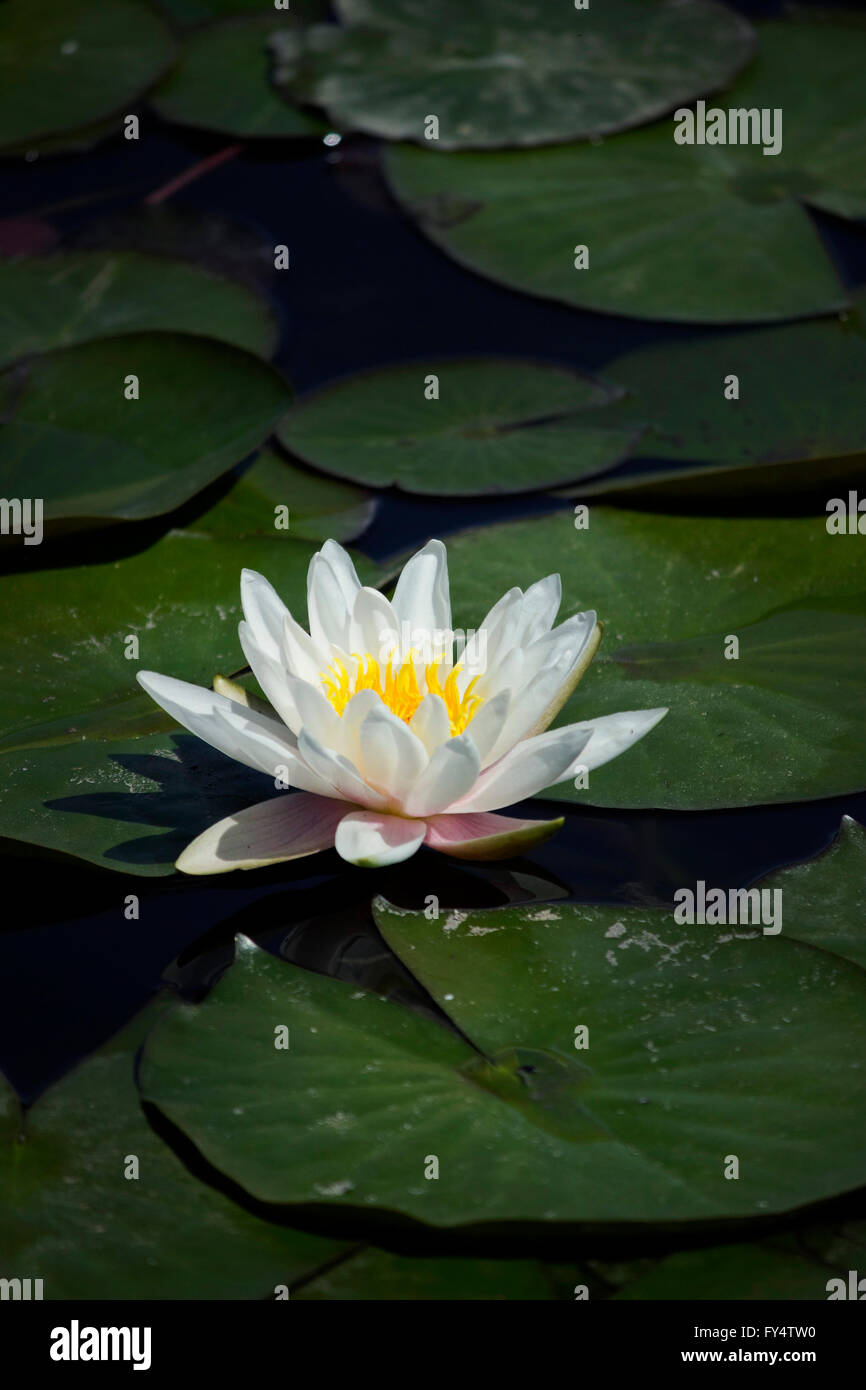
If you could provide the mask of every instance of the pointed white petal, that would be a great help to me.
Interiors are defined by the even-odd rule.
[[[566,726],[520,743],[496,763],[481,774],[472,790],[446,809],[457,812],[495,810],[522,800],[563,779],[589,739],[589,732],[578,726]]]
[[[283,623],[289,611],[270,582],[257,572],[249,569],[243,569],[241,577],[241,602],[247,626],[254,641],[266,656],[273,660],[280,661]]]
[[[275,765],[291,766],[297,761],[294,738],[281,724],[252,709],[241,706],[214,692],[190,683],[149,671],[138,672],[138,681],[157,703],[188,730],[225,754],[246,765],[273,777]]]
[[[310,632],[313,641],[320,650],[336,645],[346,648],[349,644],[351,605],[354,601],[354,594],[350,603],[341,580],[320,551],[311,560],[308,575],[308,609]]]
[[[400,622],[408,622],[411,628],[421,630],[429,635],[432,642],[434,632],[451,630],[451,615],[446,550],[439,540],[432,540],[407,562],[399,578],[392,601],[392,607]]]
[[[287,687],[296,708],[300,726],[308,731],[324,746],[338,751],[342,751],[343,737],[341,721],[322,688],[296,678],[288,678]]]
[[[470,735],[477,749],[482,767],[491,760],[491,751],[496,743],[506,723],[511,700],[511,691],[503,690],[484,703],[467,726],[466,732]]]
[[[287,614],[283,624],[282,637],[282,663],[288,672],[311,682],[317,681],[332,659],[332,650],[330,646],[319,649],[310,636],[291,615]]]
[[[385,708],[378,693],[369,689],[362,689],[350,698],[340,718],[341,732],[341,740],[338,748],[359,770],[363,765],[361,738],[361,730],[365,719],[372,711]]]
[[[428,693],[422,700],[409,722],[409,728],[421,741],[431,756],[439,745],[451,738],[450,721],[444,699],[436,694]]]
[[[367,811],[358,811],[344,816],[336,830],[335,847],[342,858],[350,863],[363,867],[379,867],[401,862],[414,854],[423,842],[426,826],[424,820],[412,820],[394,816],[380,815]]]
[[[530,586],[525,592],[520,621],[520,641],[527,644],[536,640],[551,629],[555,620],[560,606],[562,590],[560,574],[556,573],[548,576]]]
[[[385,809],[386,799],[367,784],[353,762],[343,754],[327,748],[304,728],[298,736],[298,745],[301,756],[310,769],[333,788],[333,793],[362,806],[374,809]]]
[[[574,729],[585,730],[589,736],[589,740],[575,760],[575,766],[564,773],[563,778],[576,775],[578,765],[585,767],[588,772],[601,766],[625,751],[647,734],[668,712],[667,707],[643,710],[620,712],[570,726]]]
[[[329,539],[325,541],[319,553],[331,567],[345,600],[347,611],[351,612],[355,596],[361,586],[352,559],[346,550],[334,540]]]
[[[526,655],[526,665],[535,668],[527,680],[524,667],[522,689],[512,700],[509,716],[501,725],[497,739],[487,758],[487,763],[497,760],[517,743],[546,729],[574,689],[590,663],[601,639],[601,630],[596,622],[594,612],[578,615],[534,644]]]
[[[372,710],[364,721],[360,735],[361,768],[365,781],[387,798],[389,804],[402,807],[404,800],[427,768],[429,759],[426,749],[421,741],[406,724],[380,702],[379,708]]]
[[[389,601],[375,589],[363,587],[357,591],[354,600],[349,638],[351,650],[364,654],[369,653],[381,664],[386,664],[393,651],[396,667],[400,658],[400,623]]]
[[[406,815],[425,817],[450,808],[451,804],[466,794],[476,781],[480,770],[480,758],[469,733],[464,733],[439,746],[433,754],[427,767],[408,794],[404,803],[404,810]]]
[[[428,821],[425,845],[453,857],[472,860],[489,860],[506,858],[522,854],[551,837],[564,823],[564,817],[548,820],[532,820],[508,817],[493,813],[471,813],[463,815],[445,814],[433,817]]]
[[[176,862],[176,867],[184,873],[198,875],[227,872],[234,869],[251,869],[312,854],[333,847],[337,826],[346,813],[346,803],[300,792],[280,795],[240,811],[210,827],[188,845]]]
[[[300,727],[300,721],[295,704],[290,692],[286,675],[279,652],[273,657],[257,643],[250,626],[244,621],[240,621],[238,628],[239,641],[247,661],[266,696],[280,717],[293,732],[297,733]]]

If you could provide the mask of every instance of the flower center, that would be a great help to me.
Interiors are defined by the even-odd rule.
[[[390,710],[402,720],[409,722],[427,693],[436,694],[443,699],[448,714],[452,736],[463,732],[483,702],[483,698],[472,693],[479,676],[474,677],[461,696],[457,684],[460,666],[453,667],[442,685],[439,674],[442,662],[428,664],[424,671],[424,689],[420,686],[412,653],[394,669],[390,658],[383,671],[372,654],[361,655],[352,653],[357,666],[353,681],[342,660],[336,659],[320,677],[326,695],[337,714],[341,716],[353,695],[364,689],[374,690]]]

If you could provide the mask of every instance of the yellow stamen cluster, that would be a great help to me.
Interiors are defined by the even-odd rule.
[[[410,721],[427,692],[441,696],[448,712],[452,736],[463,732],[474,716],[483,698],[472,693],[479,676],[470,682],[461,697],[457,684],[460,666],[454,667],[442,685],[439,674],[441,662],[426,665],[424,676],[426,691],[420,688],[414,659],[411,651],[408,657],[394,669],[391,658],[382,672],[379,662],[369,653],[364,656],[352,653],[358,667],[353,681],[343,661],[338,659],[320,677],[325,692],[336,713],[341,716],[353,695],[364,689],[374,690],[393,713],[406,722]]]

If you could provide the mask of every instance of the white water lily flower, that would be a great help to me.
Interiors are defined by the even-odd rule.
[[[405,565],[390,602],[377,590],[361,586],[349,555],[330,539],[311,560],[308,578],[309,634],[295,621],[267,579],[249,570],[242,574],[239,637],[245,656],[275,713],[260,713],[240,688],[223,681],[224,694],[152,672],[139,673],[140,684],[184,727],[227,755],[295,789],[238,812],[201,833],[181,854],[176,867],[189,874],[203,874],[269,865],[335,846],[344,860],[362,866],[388,865],[407,859],[423,844],[461,858],[505,858],[547,838],[563,821],[531,821],[492,813],[610,760],[648,732],[667,713],[664,708],[622,713],[549,731],[550,724],[592,659],[601,635],[594,613],[579,613],[553,628],[562,595],[559,575],[548,576],[526,590],[512,589],[495,604],[479,627],[476,651],[485,646],[483,669],[474,674],[471,660],[453,662],[446,547],[433,539]]]

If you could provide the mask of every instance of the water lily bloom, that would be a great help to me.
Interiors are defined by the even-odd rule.
[[[327,541],[311,561],[308,578],[309,633],[297,623],[266,578],[252,571],[242,572],[240,640],[247,661],[273,709],[258,708],[240,687],[217,680],[214,691],[150,671],[138,674],[141,684],[176,721],[222,752],[292,788],[222,820],[198,836],[181,854],[176,867],[189,874],[207,874],[286,861],[334,846],[344,860],[365,867],[404,861],[423,844],[461,859],[499,858],[520,852],[550,836],[563,822],[518,819],[494,813],[547,787],[600,766],[635,743],[667,713],[662,709],[620,713],[551,730],[549,726],[593,658],[601,636],[595,613],[578,613],[553,627],[562,597],[559,575],[548,576],[523,591],[514,587],[495,604],[476,631],[475,651],[452,634],[446,549],[433,539],[405,565],[390,601],[379,591],[361,585],[349,556],[335,541]]]

